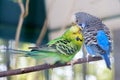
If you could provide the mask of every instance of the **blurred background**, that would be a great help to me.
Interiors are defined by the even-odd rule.
[[[0,80],[119,80],[120,78],[120,68],[119,70],[120,62],[120,53],[119,55],[120,49],[120,36],[119,38],[120,32],[120,0],[0,0],[0,49],[4,48],[4,47],[23,50],[31,50],[27,48],[30,46],[36,46],[41,45],[46,43],[50,40],[55,38],[58,37],[63,34],[66,28],[66,26],[70,24],[71,20],[71,16],[75,13],[79,11],[84,12],[86,12],[96,16],[102,19],[103,21],[111,30],[113,38],[113,51],[111,54],[112,70],[108,70],[105,65],[103,60],[88,63],[75,65],[73,71],[70,66],[42,71],[34,72],[15,76],[5,77],[0,78]],[[4,71],[14,69],[32,66],[37,65],[41,64],[40,63],[31,58],[27,57],[20,57],[16,55],[12,54],[7,51],[4,51],[0,50],[0,71]],[[77,54],[77,58],[81,57],[81,52]]]

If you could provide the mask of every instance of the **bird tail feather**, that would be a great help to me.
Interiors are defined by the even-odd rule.
[[[24,56],[30,52],[31,51],[20,50],[12,49],[8,48],[3,50],[10,52],[8,53],[13,54],[18,54],[22,56]]]
[[[109,58],[107,54],[104,54],[103,57],[107,66],[107,68],[111,69],[111,63]]]
[[[56,54],[56,52],[48,50],[41,50],[43,49],[39,50],[26,51],[22,50],[10,49],[3,49],[5,50],[9,50],[7,51],[13,54],[18,54],[20,58],[21,57],[24,57],[22,56],[27,57],[31,57],[41,62],[50,63],[51,64],[55,63],[55,62],[60,60],[59,56]]]

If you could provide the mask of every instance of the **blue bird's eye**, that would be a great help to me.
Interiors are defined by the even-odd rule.
[[[78,20],[75,21],[78,23]]]

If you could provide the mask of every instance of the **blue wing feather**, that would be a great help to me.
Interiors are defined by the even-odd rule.
[[[99,46],[104,50],[108,52],[110,47],[109,41],[107,36],[103,30],[99,30],[97,33],[97,41]]]
[[[109,40],[107,36],[103,30],[99,30],[97,34],[97,40],[98,44],[106,53],[105,52],[102,56],[104,59],[108,68],[111,69],[110,65],[111,65],[109,57],[110,51],[110,45]]]

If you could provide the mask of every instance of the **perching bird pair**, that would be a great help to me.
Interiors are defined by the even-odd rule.
[[[34,49],[31,51],[26,53],[26,55],[32,57],[36,59],[43,60],[47,62],[46,60],[50,60],[48,61],[54,63],[59,62],[63,63],[70,62],[75,55],[80,49],[84,42],[84,44],[86,49],[89,55],[94,56],[95,56],[99,54],[104,59],[106,64],[109,69],[111,69],[111,65],[109,55],[110,57],[111,47],[111,38],[109,29],[104,25],[100,19],[87,13],[81,12],[79,12],[75,14],[75,20],[71,26],[62,36],[51,41],[46,44],[46,46],[40,48]]]

